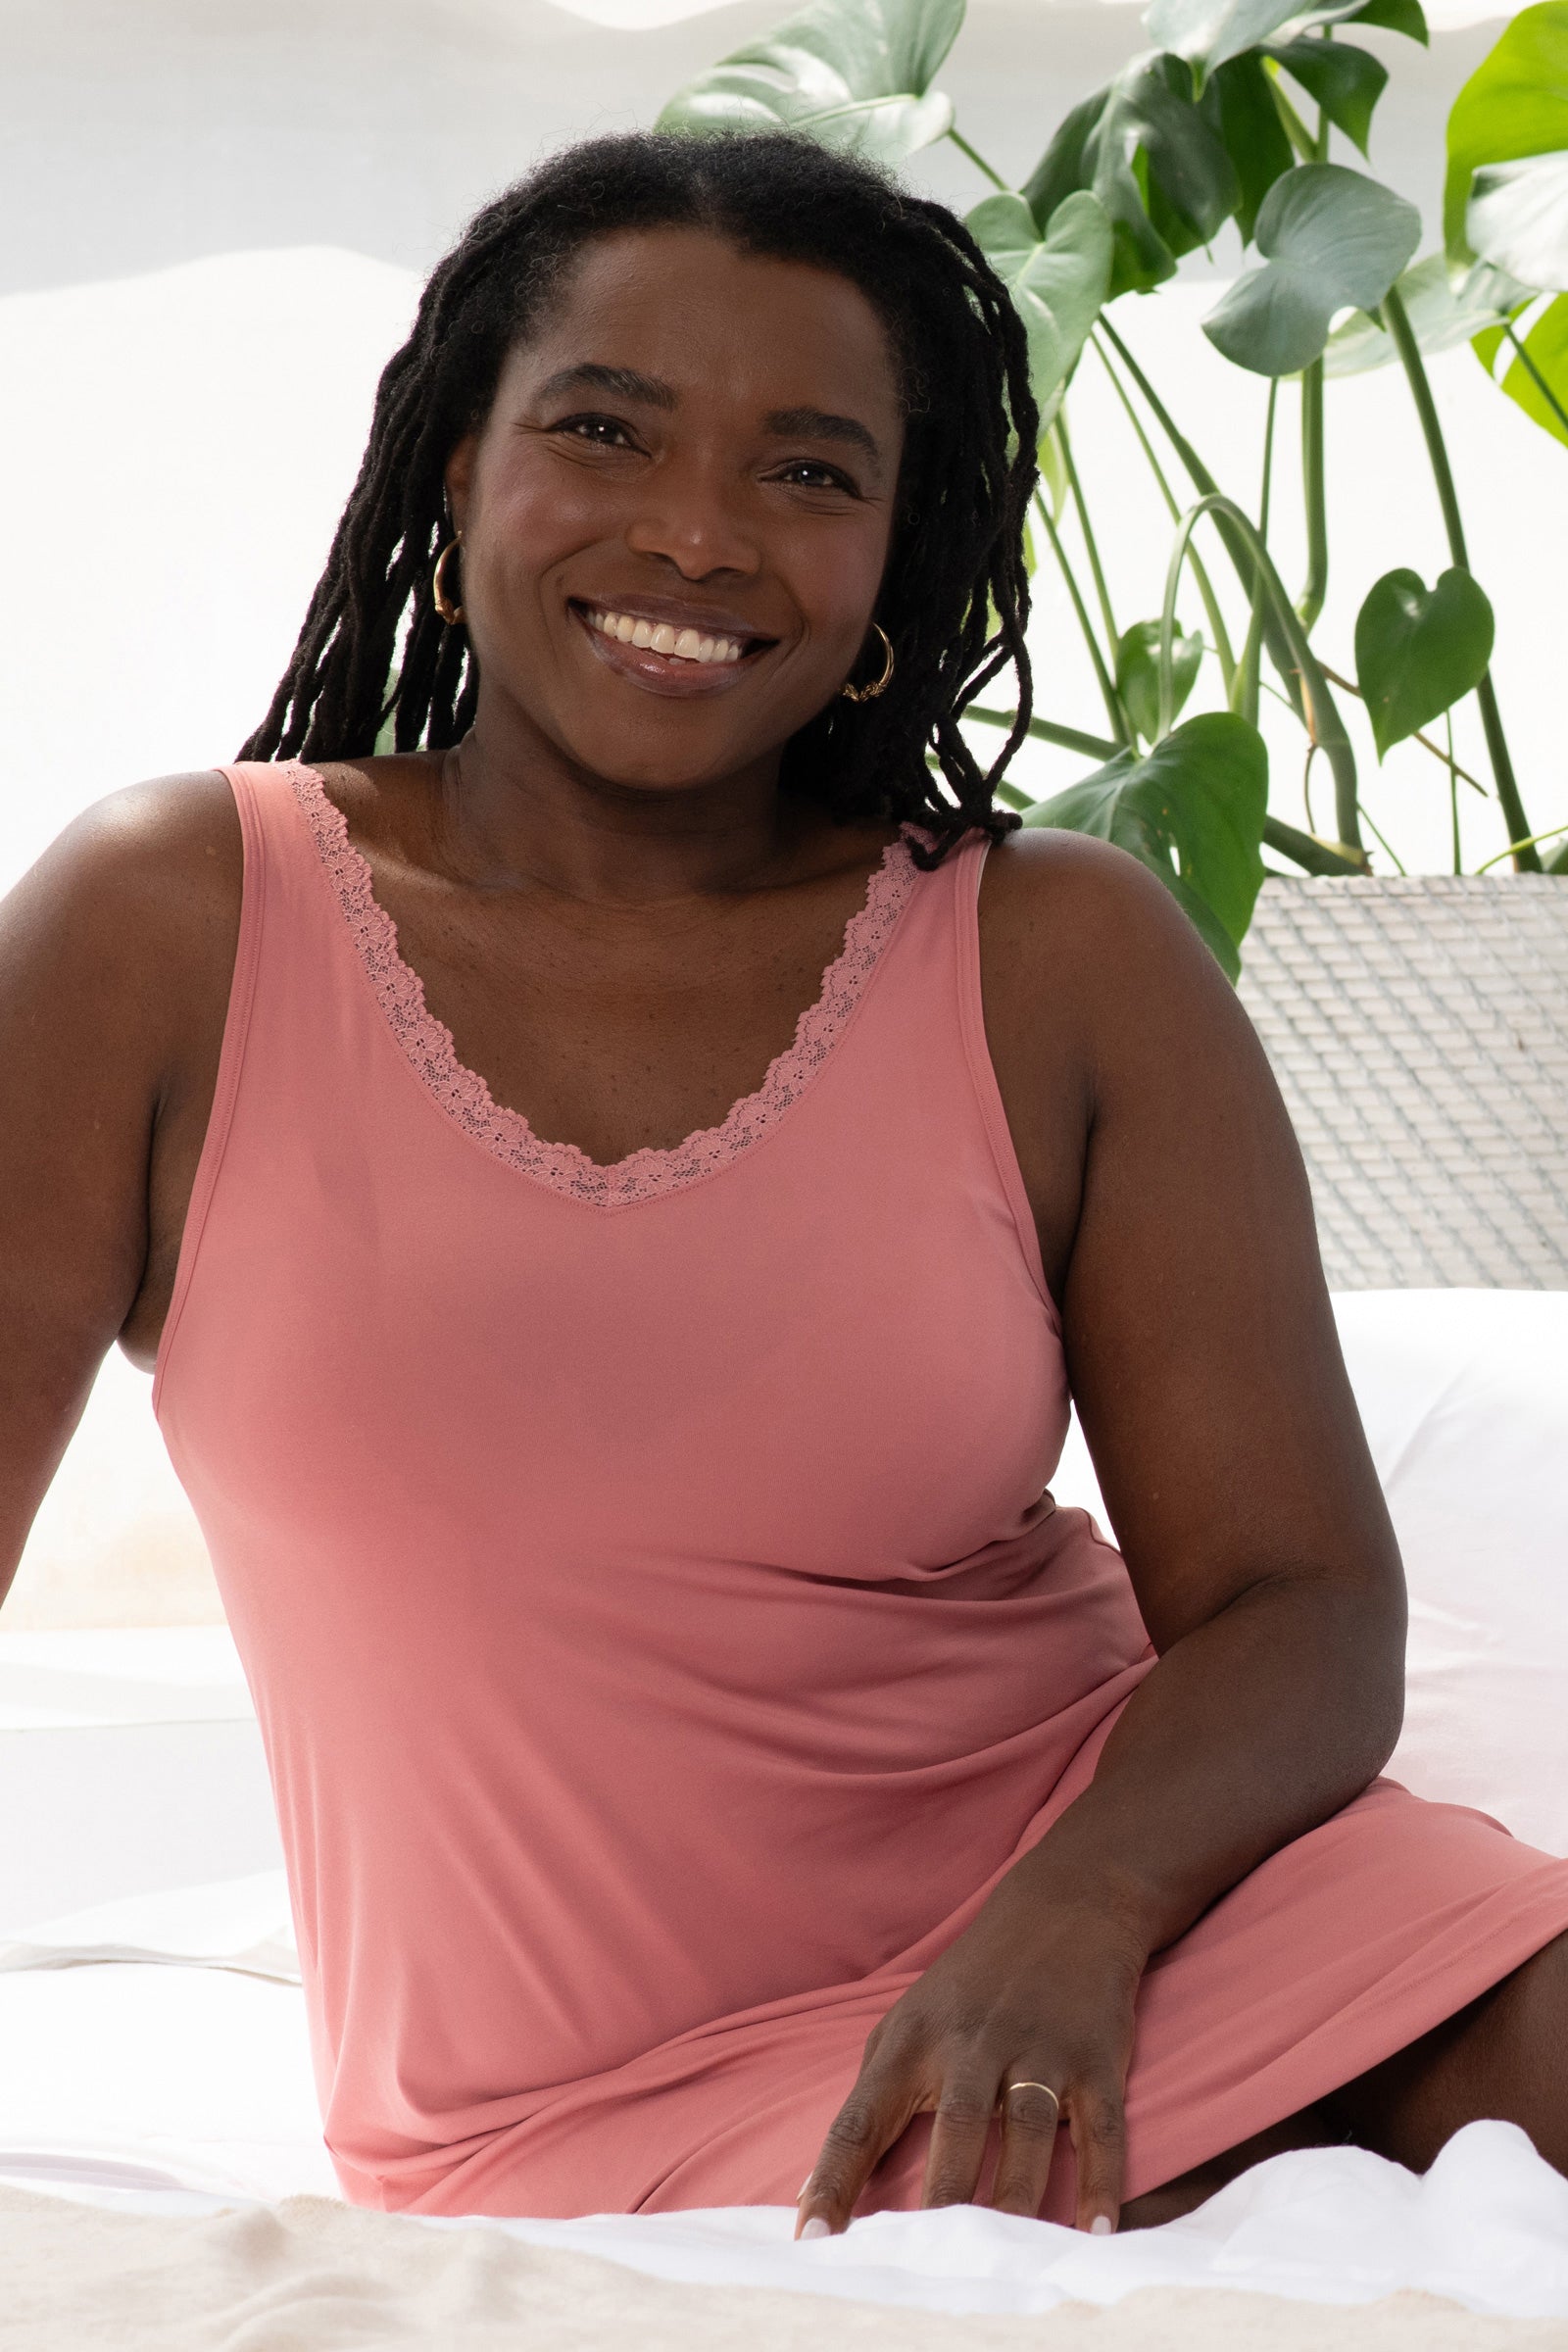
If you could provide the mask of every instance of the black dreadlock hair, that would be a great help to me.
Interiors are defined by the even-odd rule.
[[[999,840],[1020,820],[993,803],[993,791],[1028,725],[1032,686],[1024,636],[1030,591],[1022,542],[1039,428],[1023,330],[1005,289],[961,222],[942,205],[907,195],[878,170],[786,133],[697,138],[655,133],[596,139],[564,151],[484,208],[428,279],[412,333],[380,376],[368,446],[293,655],[265,721],[242,748],[244,759],[357,757],[370,752],[389,717],[397,750],[450,747],[472,724],[480,681],[466,628],[442,623],[432,596],[432,564],[450,535],[443,471],[456,443],[485,420],[507,354],[539,317],[575,255],[593,237],[630,228],[681,225],[708,228],[751,253],[824,267],[857,285],[884,320],[902,371],[906,429],[895,525],[876,615],[896,648],[895,678],[882,698],[858,705],[837,698],[786,745],[780,785],[821,803],[836,820],[914,821],[935,839],[911,852],[929,869],[973,828]],[[960,733],[958,717],[974,696],[1008,663],[1016,672],[1019,713],[996,760],[982,770]],[[935,764],[957,806],[937,789]]]

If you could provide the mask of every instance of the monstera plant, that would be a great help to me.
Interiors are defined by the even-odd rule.
[[[1539,870],[1542,858],[1519,793],[1492,677],[1493,609],[1471,571],[1457,495],[1422,355],[1468,339],[1502,391],[1556,438],[1568,442],[1568,0],[1527,7],[1460,93],[1449,123],[1444,252],[1419,258],[1416,209],[1361,167],[1388,71],[1354,36],[1365,25],[1427,41],[1421,0],[1152,0],[1144,20],[1151,46],[1066,114],[1024,184],[1011,187],[963,135],[938,77],[963,24],[963,0],[819,0],[682,88],[662,112],[660,126],[695,135],[786,127],[895,168],[935,140],[957,146],[986,186],[965,218],[1023,319],[1043,426],[1035,522],[1068,589],[1103,708],[1102,730],[1037,715],[1032,733],[1097,763],[1083,779],[1040,805],[1004,786],[1028,824],[1064,826],[1112,839],[1144,861],[1179,900],[1233,978],[1269,852],[1315,875],[1368,872],[1356,761],[1335,691],[1363,700],[1378,757],[1413,738],[1446,766],[1458,871],[1457,788],[1488,789],[1454,760],[1450,712],[1474,693],[1514,866]],[[1391,567],[1366,597],[1355,626],[1355,678],[1335,676],[1310,643],[1324,601],[1330,534],[1323,459],[1325,403],[1332,380],[1389,363],[1403,368],[1448,540],[1450,564],[1430,586],[1409,567]],[[1111,314],[1120,297],[1155,289],[1234,220],[1248,263],[1202,324],[1214,349],[1267,385],[1264,492],[1256,513],[1223,489],[1134,355]],[[1173,534],[1159,615],[1117,627],[1069,427],[1074,402],[1113,398],[1125,414],[1170,515]],[[1301,726],[1307,770],[1320,754],[1334,781],[1334,831],[1320,837],[1268,813],[1268,757],[1256,723],[1265,668]],[[1299,382],[1307,576],[1290,595],[1269,553],[1269,490],[1278,388]],[[1206,662],[1212,664],[1223,707],[1181,718]],[[1185,582],[1202,609],[1202,628],[1185,629],[1177,612]],[[1009,712],[974,707],[970,719],[1007,725]],[[1335,131],[1359,161],[1330,155]]]

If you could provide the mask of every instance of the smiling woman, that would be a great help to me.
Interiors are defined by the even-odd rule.
[[[9,1570],[108,1347],[152,1369],[160,1426],[201,1521],[259,1710],[287,1855],[328,2146],[351,2198],[423,2212],[569,2213],[794,2200],[812,2234],[866,2209],[974,2198],[1104,2230],[1185,2209],[1257,2153],[1342,2135],[1420,2165],[1476,2114],[1512,2117],[1568,2166],[1568,1866],[1378,1778],[1399,1726],[1400,1568],[1335,1339],[1299,1159],[1260,1050],[1218,968],[1158,882],[1093,840],[1014,829],[959,730],[967,698],[1009,662],[1028,714],[1022,523],[1037,428],[1014,312],[960,224],[855,164],[786,140],[633,138],[570,152],[484,212],[440,270],[382,382],[366,462],[273,709],[236,765],[119,793],[73,826],[0,909],[0,1564]],[[1051,1496],[1073,1396],[1123,1548]]]
[[[397,749],[455,744],[474,718],[486,669],[527,663],[537,691],[553,681],[555,738],[606,773],[625,760],[687,762],[782,754],[779,781],[843,814],[919,818],[940,847],[981,824],[994,839],[1011,827],[991,795],[1029,718],[1023,530],[1037,426],[1022,330],[1001,284],[954,218],[804,141],[644,139],[572,149],[487,209],[429,282],[412,340],[385,371],[367,459],[288,673],[246,757],[369,751],[389,719]],[[616,617],[616,634],[591,632],[597,654],[656,695],[697,698],[686,715],[576,694],[568,644],[593,612]],[[964,706],[1006,663],[1022,688],[1017,726],[984,774],[957,725]],[[635,646],[637,622],[726,637],[741,648],[735,678],[693,678],[664,647]],[[448,630],[436,604],[436,567],[469,582],[483,571],[497,625],[486,640],[464,589],[462,621]],[[894,646],[901,685],[877,706],[837,695],[871,636],[873,681]],[[723,587],[649,590],[650,543],[685,572]],[[619,727],[617,743],[574,741],[575,728]]]

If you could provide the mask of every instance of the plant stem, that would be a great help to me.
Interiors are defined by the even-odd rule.
[[[1319,160],[1315,139],[1280,85],[1278,65],[1272,59],[1264,58],[1263,65],[1275,107],[1290,143],[1301,163],[1311,163]]]
[[[1393,861],[1398,872],[1403,877],[1407,870],[1378,827],[1363,805],[1359,805],[1359,813],[1363,817],[1378,843]]]
[[[1260,689],[1260,669],[1264,599],[1260,583],[1253,596],[1236,690],[1231,697],[1231,707],[1255,727],[1257,723]],[[1259,501],[1258,536],[1266,545],[1270,515],[1272,465],[1279,379],[1270,378],[1265,424],[1265,439]]]
[[[1111,607],[1098,548],[1072,452],[1065,411],[1063,406],[1058,412],[1055,422],[1070,493],[1077,513],[1112,662],[1116,661],[1120,637]]]
[[[946,135],[959,150],[1001,192],[1010,192],[1008,183],[995,170],[961,135],[955,126],[951,126]]]
[[[1262,837],[1264,843],[1307,871],[1316,874],[1341,877],[1363,873],[1367,870],[1365,857],[1352,858],[1273,816],[1265,816]]]
[[[1030,718],[1028,735],[1057,747],[1104,761],[1113,758],[1125,747],[1116,742],[1039,718]],[[960,713],[964,719],[974,719],[991,726],[1009,729],[1013,723],[1013,714],[971,704]]]
[[[1102,313],[1100,323],[1201,496],[1207,498],[1220,496],[1217,483],[1174,422],[1146,374],[1109,319]],[[1256,573],[1247,545],[1251,526],[1228,499],[1216,513],[1216,526],[1249,599],[1256,592]],[[1295,665],[1290,641],[1270,601],[1264,623],[1264,643],[1298,718],[1307,723],[1301,684]],[[1247,530],[1239,533],[1230,517],[1236,514]]]
[[[1322,611],[1327,585],[1329,564],[1324,454],[1324,370],[1321,357],[1304,368],[1301,377],[1302,490],[1307,551],[1307,575],[1295,609],[1305,633],[1309,635]]]
[[[1160,636],[1160,738],[1168,733],[1172,715],[1169,668],[1177,584],[1191,535],[1203,514],[1227,515],[1258,582],[1267,593],[1298,677],[1307,715],[1309,740],[1322,748],[1335,776],[1336,820],[1342,844],[1349,851],[1360,850],[1355,764],[1352,751],[1327,682],[1296,615],[1266,549],[1246,513],[1221,493],[1213,492],[1197,501],[1183,518],[1168,567]]]
[[[1458,796],[1457,770],[1453,756],[1451,707],[1445,714],[1448,761],[1452,858],[1452,871],[1456,877],[1462,874],[1462,862]]]
[[[1453,564],[1467,573],[1470,569],[1457,498],[1441,425],[1416,339],[1400,297],[1392,287],[1383,304],[1383,316],[1403,365],[1428,450]],[[1489,667],[1476,689],[1497,795],[1516,854],[1517,870],[1541,871],[1541,863],[1518,790]]]
[[[1449,747],[1446,752],[1419,729],[1408,739],[1436,758],[1483,798],[1491,798],[1485,786],[1451,757],[1451,714],[1446,713],[1449,720],[1448,731]],[[1341,675],[1327,663],[1322,662],[1323,673],[1330,682],[1360,700],[1365,700],[1357,683]]]
[[[1515,858],[1516,867],[1518,863],[1518,853],[1527,848],[1532,848],[1542,842],[1550,840],[1568,832],[1568,823],[1544,830],[1527,841],[1514,840],[1505,849],[1484,862],[1475,869],[1475,874],[1479,876],[1510,856]]]
[[[1097,354],[1121,404],[1153,475],[1172,521],[1179,521],[1180,509],[1142,422],[1097,332],[1091,336]],[[1225,621],[1208,574],[1195,550],[1190,562],[1209,624],[1228,699],[1232,691],[1236,664]]]
[[[1531,357],[1525,343],[1517,334],[1511,320],[1505,320],[1503,324],[1506,337],[1536,387],[1554,415],[1566,433],[1568,433],[1568,414]]]
[[[1034,502],[1049,536],[1087,646],[1112,729],[1121,748],[1134,749],[1131,727],[1109,675],[1089,615],[1055,525],[1045,501],[1037,493]]]

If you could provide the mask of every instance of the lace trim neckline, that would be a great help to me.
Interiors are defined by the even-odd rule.
[[[772,1060],[759,1088],[735,1103],[720,1125],[694,1132],[673,1148],[642,1147],[615,1163],[596,1163],[576,1145],[540,1138],[522,1113],[495,1101],[483,1077],[459,1060],[451,1031],[427,1007],[421,977],[401,956],[395,922],[374,897],[369,864],[350,840],[347,822],[316,770],[296,760],[284,769],[393,1037],[429,1094],[462,1130],[498,1159],[551,1189],[595,1205],[620,1206],[686,1188],[734,1160],[773,1128],[827,1060],[861,999],[918,875],[904,827],[870,877],[866,897],[848,922],[841,951],[824,971],[820,995],[801,1015],[792,1043]]]

